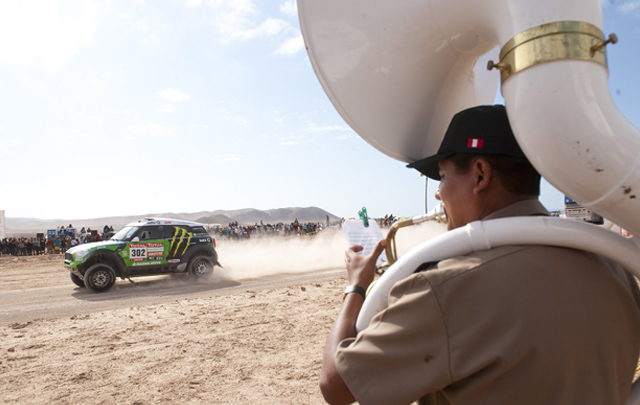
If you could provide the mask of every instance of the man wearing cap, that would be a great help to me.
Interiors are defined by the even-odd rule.
[[[389,293],[388,306],[371,320],[370,325],[356,337],[355,323],[364,299],[362,292],[374,279],[376,257],[384,250],[385,241],[380,241],[370,256],[358,256],[359,247],[349,248],[346,257],[349,284],[343,305],[327,339],[319,385],[328,403],[409,404],[415,401],[424,404],[624,404],[628,396],[640,349],[640,294],[634,279],[619,266],[595,254],[577,250],[542,246],[505,246],[420,266],[413,275],[397,283]],[[528,161],[515,140],[503,106],[479,106],[454,115],[437,154],[408,165],[441,182],[436,197],[443,202],[447,213],[449,231],[474,221],[517,216],[550,215],[538,201],[540,177]]]

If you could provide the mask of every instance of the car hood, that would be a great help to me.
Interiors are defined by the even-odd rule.
[[[108,246],[120,245],[127,242],[118,241],[114,241],[109,240],[103,241],[86,243],[75,246],[67,250],[67,252],[72,254],[79,251],[84,250],[91,249],[100,248]]]

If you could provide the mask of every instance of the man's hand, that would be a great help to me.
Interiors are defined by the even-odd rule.
[[[366,256],[359,255],[358,252],[363,250],[363,246],[353,246],[346,250],[345,255],[345,259],[348,275],[349,285],[357,285],[366,289],[373,281],[375,274],[377,259],[384,250],[386,246],[386,240],[383,239],[379,241],[371,252]]]
[[[326,402],[333,404],[349,404],[356,400],[338,372],[335,361],[335,356],[338,345],[344,339],[356,336],[355,324],[364,300],[359,294],[348,294],[345,298],[342,308],[332,327],[326,342],[320,377],[320,387]],[[366,289],[374,279],[377,259],[386,246],[386,240],[380,240],[368,256],[362,256],[357,253],[363,250],[362,246],[355,246],[346,250],[345,261],[347,268],[349,285],[357,285]]]

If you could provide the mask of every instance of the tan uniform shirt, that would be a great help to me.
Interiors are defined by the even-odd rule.
[[[397,283],[390,292],[388,307],[373,318],[369,326],[356,337],[342,342],[336,354],[336,361],[340,375],[361,404],[407,404],[417,400],[424,404],[623,404],[628,396],[640,349],[640,295],[634,279],[620,267],[601,257],[584,251],[544,246],[508,246],[441,261],[431,269],[413,275]],[[494,213],[485,219],[522,215],[549,215],[535,199],[517,203]]]

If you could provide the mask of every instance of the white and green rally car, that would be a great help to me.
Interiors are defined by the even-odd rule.
[[[88,243],[76,246],[66,251],[64,266],[69,269],[72,282],[81,287],[85,287],[95,292],[106,291],[114,285],[116,278],[127,279],[132,277],[158,275],[177,273],[186,273],[195,278],[201,278],[212,274],[215,265],[220,266],[215,248],[215,239],[209,235],[202,224],[180,220],[160,218],[148,218],[127,225],[106,241]]]

